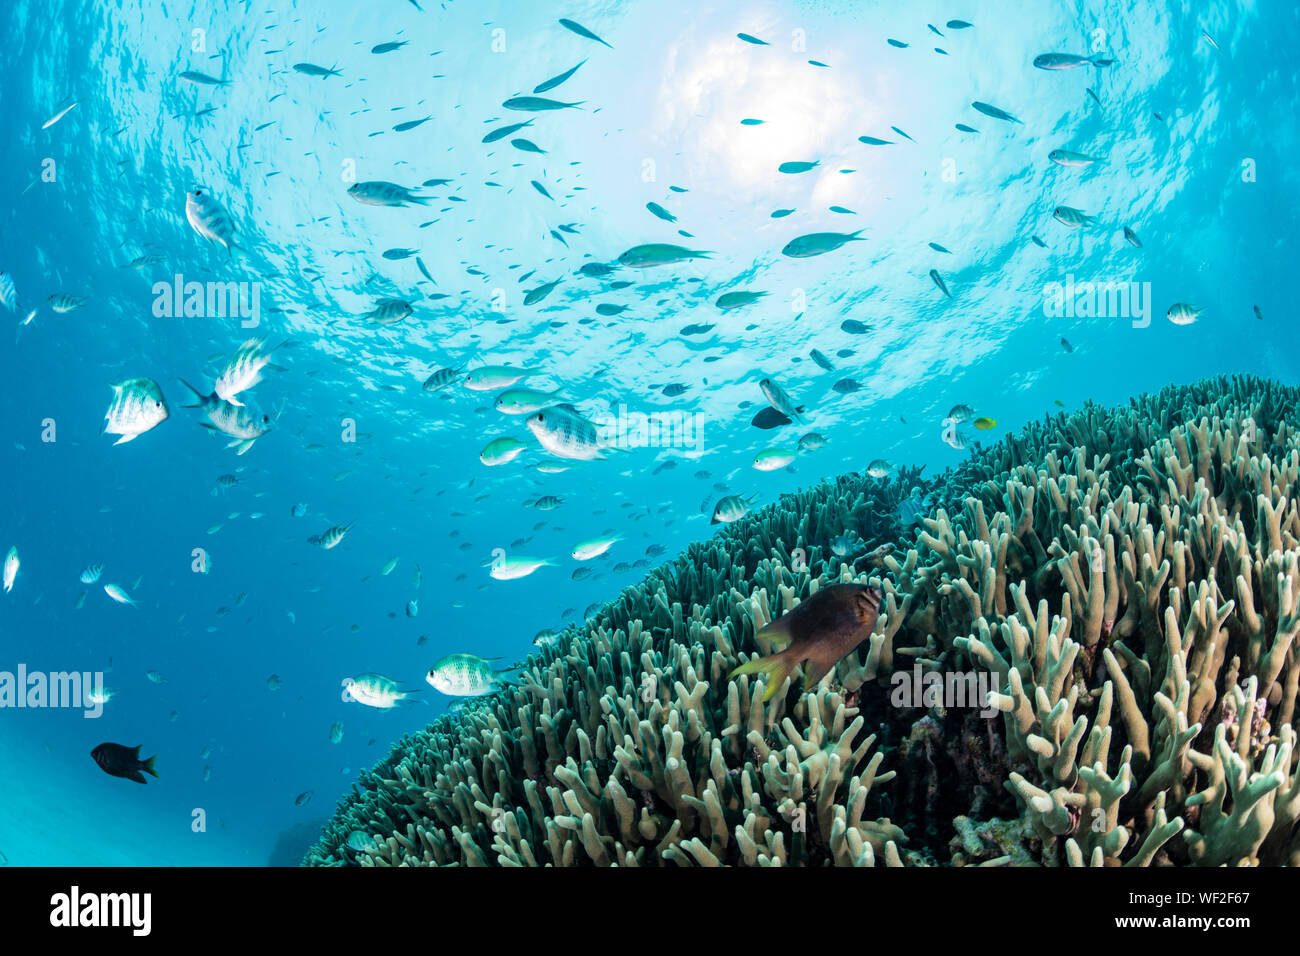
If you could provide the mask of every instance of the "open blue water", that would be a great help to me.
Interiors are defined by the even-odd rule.
[[[451,2],[52,3],[10,0],[2,8],[0,264],[19,296],[4,319],[0,547],[20,556],[13,590],[0,596],[0,670],[101,672],[113,696],[96,720],[77,709],[0,708],[0,863],[292,863],[354,777],[451,702],[423,681],[434,660],[461,651],[513,663],[528,654],[537,631],[569,624],[643,575],[647,546],[673,552],[708,535],[719,495],[776,496],[881,459],[937,471],[969,454],[943,442],[945,415],[957,403],[995,421],[993,440],[1046,413],[1235,370],[1298,380],[1292,310],[1297,227],[1300,14],[1290,2],[931,3]],[[537,369],[522,385],[558,392],[586,415],[670,413],[699,431],[673,447],[612,449],[603,461],[563,461],[539,447],[522,421],[494,410],[495,391],[421,389],[431,371],[490,363]],[[206,390],[239,344],[254,335],[277,347],[263,382],[240,395],[274,426],[243,455],[203,427],[181,378]],[[100,433],[115,383],[152,378],[165,395],[169,419],[123,445]],[[235,283],[259,304],[256,328],[222,315],[169,316],[160,304],[178,275],[183,283]],[[1053,283],[1137,283],[1147,314],[1052,315]],[[577,270],[646,243],[672,243],[713,255],[591,278]],[[343,700],[341,681],[367,671],[387,675],[424,702],[383,711]],[[103,773],[88,754],[102,741],[142,745],[161,775],[144,786]],[[235,224],[233,256],[186,222],[186,192],[198,185],[218,198]],[[808,424],[755,429],[768,376],[807,409]],[[365,206],[347,193],[358,180],[415,186],[428,205]],[[501,106],[582,61],[580,70],[544,96],[581,107],[522,113]],[[819,257],[789,258],[781,249],[802,234],[857,231],[861,237]],[[809,430],[829,443],[770,473],[751,467],[758,451],[793,445]],[[555,560],[526,578],[501,582],[488,575],[495,551]],[[575,582],[575,543],[610,532],[622,537]],[[486,468],[478,453],[504,434],[531,443],[515,461]],[[363,318],[384,297],[413,302],[413,315],[387,326]],[[1031,62],[1052,51],[1115,61],[1046,71]],[[321,550],[308,537],[356,522],[338,548]],[[747,289],[767,296],[724,312],[716,298]],[[1075,168],[1048,159],[1059,148],[1105,160]],[[1096,218],[1080,229],[1054,219],[1058,205]],[[1202,310],[1189,326],[1165,317],[1180,302]],[[532,126],[485,145],[490,130],[531,119]],[[80,309],[56,313],[50,296],[85,296]],[[304,61],[340,71],[322,79],[292,69]],[[543,302],[524,305],[527,291],[560,279]],[[565,29],[560,18],[577,21],[610,47]],[[974,101],[995,105],[1020,123],[977,112]],[[545,494],[564,499],[553,512],[528,506]],[[128,591],[136,607],[109,599],[110,582]],[[98,562],[104,577],[87,586],[78,574]],[[807,172],[779,173],[785,162],[818,163]],[[185,70],[224,82],[189,83]]]

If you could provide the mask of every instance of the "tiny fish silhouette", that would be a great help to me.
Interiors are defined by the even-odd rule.
[[[765,703],[773,697],[799,663],[807,660],[804,687],[811,690],[842,659],[870,636],[878,618],[881,593],[874,587],[845,583],[824,587],[786,614],[758,631],[756,636],[789,641],[788,646],[776,654],[751,661],[733,670],[730,676],[761,673],[767,676],[767,689],[763,699]]]
[[[146,783],[141,771],[148,773],[156,778],[159,776],[154,767],[156,755],[142,761],[140,757],[141,744],[133,748],[105,741],[91,751],[91,756],[106,773],[142,784]]]

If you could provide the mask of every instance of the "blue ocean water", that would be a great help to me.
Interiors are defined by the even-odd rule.
[[[4,4],[1,100],[5,178],[0,265],[17,290],[5,339],[0,547],[20,557],[12,590],[0,596],[0,672],[101,672],[113,696],[94,720],[75,708],[0,708],[0,861],[12,864],[259,864],[295,861],[357,774],[451,703],[423,680],[434,660],[455,651],[519,661],[540,629],[562,627],[642,576],[648,547],[672,553],[707,536],[720,495],[754,496],[758,504],[880,459],[937,472],[970,453],[944,441],[946,415],[958,403],[997,423],[965,441],[996,439],[1043,414],[1232,371],[1298,380],[1290,304],[1297,231],[1298,8],[1288,3],[908,3],[469,2],[23,3]],[[662,414],[692,429],[687,440],[617,449],[592,462],[557,459],[492,403],[499,390],[422,389],[432,371],[489,365],[536,369],[521,385],[555,392],[590,417]],[[230,355],[251,336],[276,349],[263,381],[240,395],[272,428],[243,454],[206,428],[181,379],[208,391]],[[116,384],[141,377],[160,385],[170,417],[126,444],[100,433]],[[257,315],[170,314],[174,283],[237,284]],[[161,775],[144,786],[101,772],[89,754],[102,741],[142,745]],[[345,700],[342,681],[368,671],[388,675],[422,701],[383,711]],[[237,250],[206,239],[186,220],[186,195],[201,186],[228,210]],[[755,429],[768,377],[806,409],[807,423]],[[389,208],[356,202],[348,189],[368,180],[414,188],[428,203]],[[653,242],[711,253],[643,270],[616,264],[624,251]],[[796,236],[862,230],[857,239],[816,257],[782,255]],[[792,447],[810,430],[828,443],[771,472],[752,467],[761,450]],[[538,95],[578,106],[528,113],[502,106],[582,62],[570,79]],[[489,576],[497,551],[555,562],[515,581]],[[479,452],[507,434],[529,444],[516,460],[487,468]],[[410,301],[413,314],[392,325],[364,318],[384,298]],[[590,563],[569,556],[577,542],[610,534],[622,539]],[[1056,71],[1034,67],[1034,57],[1055,51],[1102,60]],[[1137,291],[1124,312],[1086,282]],[[742,290],[767,294],[740,308],[720,310],[717,297]],[[341,545],[325,551],[307,539],[352,522]],[[1052,215],[1061,206],[1093,218],[1078,229]],[[1180,302],[1201,310],[1190,325],[1166,317]],[[489,131],[531,120],[531,125],[485,145]],[[559,280],[543,301],[524,305],[526,292]],[[72,312],[51,308],[61,294],[85,297]],[[293,69],[302,62],[338,70],[324,78]],[[124,587],[136,606],[111,601],[108,583]],[[83,585],[78,574],[100,562],[104,577]],[[528,504],[551,494],[563,500],[552,512]],[[1097,160],[1052,161],[1056,149]],[[578,22],[608,46],[564,27]]]

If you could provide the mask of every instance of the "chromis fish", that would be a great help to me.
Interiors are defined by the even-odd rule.
[[[296,72],[310,76],[324,78],[332,76],[338,76],[342,73],[336,68],[325,68],[315,64],[307,62],[301,62],[293,64],[292,69]]]
[[[1059,165],[1070,168],[1084,168],[1099,163],[1105,163],[1104,159],[1064,149],[1052,149],[1048,155],[1049,160]]]
[[[526,293],[523,302],[525,306],[529,306],[540,303],[560,284],[562,280],[558,279],[551,282],[542,284]]]
[[[728,311],[756,303],[769,293],[761,291],[735,291],[720,295],[715,302],[715,307],[722,311]]]
[[[515,580],[530,575],[542,567],[552,567],[556,564],[548,558],[514,557],[497,556],[489,565],[491,577],[497,580]]]
[[[445,656],[433,664],[426,676],[427,682],[437,690],[450,696],[476,696],[487,693],[508,682],[501,678],[502,674],[509,673],[509,669],[498,671],[493,668],[491,662],[497,658],[487,659],[466,653],[457,653]]]
[[[693,250],[673,244],[651,243],[636,246],[623,252],[617,260],[620,265],[644,269],[700,258],[711,258],[712,252],[700,250]]]
[[[559,101],[537,96],[521,96],[508,99],[502,103],[503,108],[511,110],[535,112],[559,110],[570,108],[578,108],[586,101],[566,102]]]
[[[667,222],[676,222],[678,218],[658,203],[652,201],[646,204],[647,210],[660,219]]]
[[[159,775],[155,768],[156,754],[145,760],[140,759],[141,744],[133,748],[105,741],[91,751],[91,756],[104,772],[110,775],[130,780],[142,784],[147,783],[141,771],[157,778]]]
[[[1082,56],[1064,53],[1047,53],[1036,56],[1032,62],[1033,66],[1038,69],[1055,71],[1072,69],[1082,66],[1094,66],[1100,69],[1107,64],[1104,57],[1099,54],[1091,56]]]
[[[819,161],[792,161],[782,163],[778,168],[778,172],[785,174],[798,174],[810,171],[819,165]]]
[[[511,416],[529,415],[549,405],[557,402],[560,398],[560,391],[546,392],[525,388],[512,388],[501,393],[494,401],[494,408],[498,411]]]
[[[752,660],[731,671],[729,678],[750,674],[762,674],[766,677],[767,688],[763,700],[766,704],[775,695],[799,663],[807,661],[803,686],[810,691],[846,656],[871,635],[878,619],[881,594],[876,587],[844,583],[822,587],[786,614],[760,629],[754,637],[787,642],[787,646],[777,654]]]
[[[754,458],[752,464],[756,470],[767,472],[779,470],[788,466],[796,459],[797,451],[781,448],[772,448],[759,452]]]
[[[527,444],[509,436],[503,436],[492,441],[482,450],[479,457],[482,464],[492,467],[502,465],[516,458],[527,448]]]
[[[377,709],[390,709],[405,701],[412,699],[410,695],[419,691],[403,691],[397,682],[380,674],[367,672],[343,681],[344,692],[352,700]]]
[[[1204,309],[1185,303],[1176,303],[1167,311],[1167,317],[1171,323],[1181,326],[1189,325],[1195,322]]]
[[[603,445],[598,427],[576,410],[572,405],[560,404],[545,408],[528,417],[524,424],[545,449],[557,457],[578,460],[597,460],[605,457],[602,451]]]
[[[605,536],[585,540],[574,547],[571,553],[572,558],[579,561],[590,560],[606,553],[613,544],[621,540],[621,536]]]
[[[841,233],[829,232],[808,234],[793,239],[783,247],[782,254],[791,258],[806,258],[822,255],[837,250],[850,241],[867,241],[859,237],[860,230],[850,233]]]
[[[540,374],[539,369],[519,368],[503,365],[488,365],[472,370],[467,374],[464,384],[466,388],[476,391],[490,391],[508,388],[527,377]]]

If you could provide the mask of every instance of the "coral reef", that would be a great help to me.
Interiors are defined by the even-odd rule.
[[[1032,424],[930,482],[914,471],[884,480],[849,474],[752,513],[654,572],[530,661],[524,681],[406,738],[346,797],[305,862],[320,865],[1300,865],[1300,782],[1293,725],[1300,672],[1300,513],[1300,390],[1238,376],[1171,388],[1111,410],[1094,405]],[[822,586],[840,581],[871,582],[885,595],[874,634],[815,687],[793,676],[764,708],[764,678],[726,678],[736,666],[764,653],[754,633]],[[913,670],[926,674],[977,673],[999,688],[985,701],[893,703],[892,679]],[[894,553],[856,566],[833,556],[829,541],[851,530],[870,547],[895,541]],[[360,852],[346,845],[356,829],[377,838]]]

